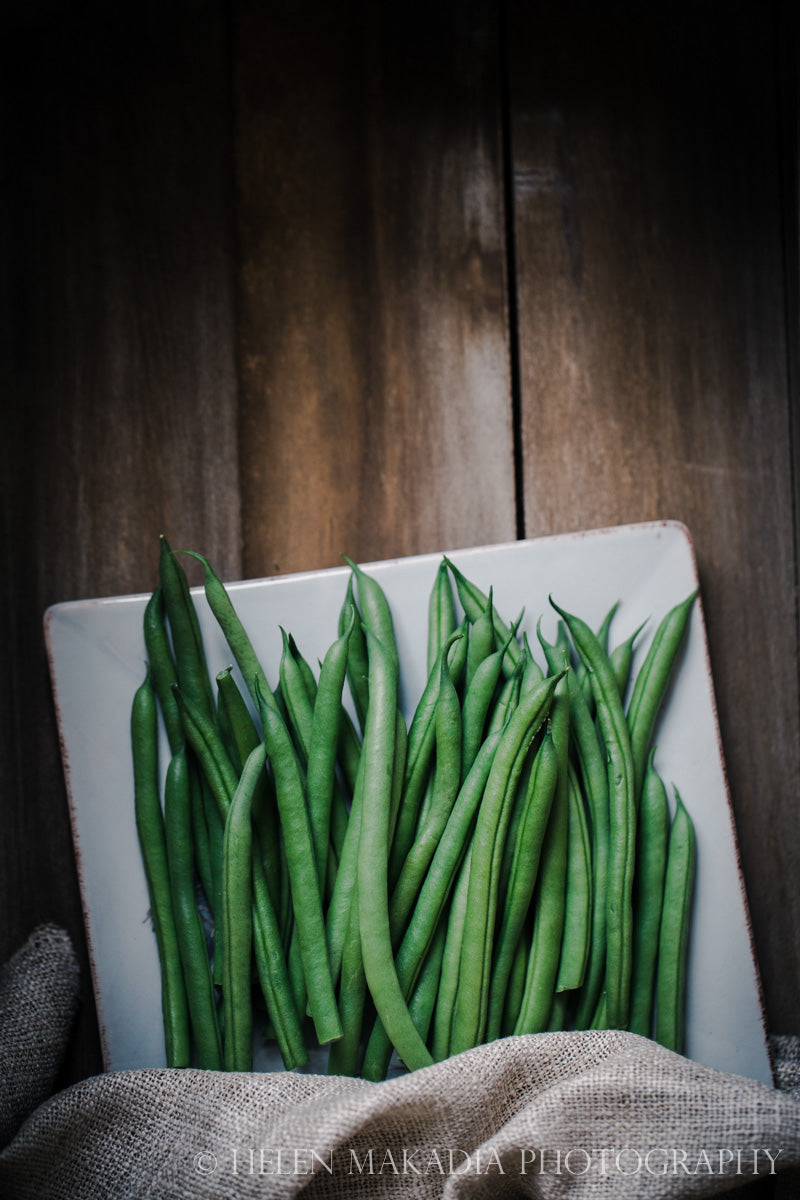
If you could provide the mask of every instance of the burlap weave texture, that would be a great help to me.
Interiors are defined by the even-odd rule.
[[[13,1135],[23,1118],[51,1093],[67,1042],[77,1005],[79,978],[78,964],[67,933],[55,925],[43,925],[36,929],[11,959],[0,967],[0,1146],[4,1145]]]

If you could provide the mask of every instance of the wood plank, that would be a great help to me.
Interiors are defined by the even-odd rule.
[[[505,284],[496,19],[489,3],[402,6],[325,4],[318,0],[268,6],[242,0],[236,4],[237,207],[240,255],[238,280],[243,518],[246,573],[258,575],[338,564],[345,552],[361,561],[515,537],[515,521]]]
[[[800,894],[798,854],[800,843],[797,647],[789,407],[787,387],[775,79],[776,30],[771,6],[747,3],[721,13],[715,5],[573,4],[511,5],[509,35],[520,324],[526,534],[530,535],[659,518],[681,519],[689,526],[696,544],[724,744],[770,1026],[775,1032],[797,1030],[800,1013]]]
[[[100,1067],[86,953],[42,631],[44,607],[71,598],[148,590],[155,580],[159,534],[205,548],[229,575],[241,573],[229,194],[230,118],[224,5],[210,2],[201,6],[94,6],[17,14],[2,86],[8,103],[5,142],[3,321],[6,418],[3,445],[5,585],[1,596],[5,654],[1,761],[4,816],[0,871],[3,919],[0,958],[9,954],[37,922],[50,918],[67,927],[82,957],[84,1004],[65,1079],[82,1076]]]

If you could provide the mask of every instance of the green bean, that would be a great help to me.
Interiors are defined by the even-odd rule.
[[[313,718],[313,703],[310,698],[302,670],[292,649],[293,643],[285,629],[281,628],[283,647],[279,671],[280,687],[288,719],[287,723],[302,767],[305,772],[307,767]]]
[[[527,633],[523,634],[523,657],[524,663],[521,687],[522,691],[527,692],[543,681],[544,674],[541,668],[534,658],[529,643]]]
[[[224,857],[222,825],[226,824],[230,806],[239,780],[216,725],[202,709],[181,693],[176,684],[172,687],[177,698],[187,740],[198,757],[208,786],[216,802],[217,813],[206,811],[214,887],[219,897]],[[269,801],[264,798],[268,784],[262,772],[256,786],[256,794],[252,801],[256,811],[259,830],[265,835],[263,844],[261,834],[258,840],[259,854],[266,852],[271,869],[276,868],[275,843],[266,839],[274,836],[274,825],[265,824],[264,807]],[[219,971],[224,960],[225,923],[218,921],[216,927],[215,982],[221,982]],[[241,725],[237,718],[238,753],[249,754],[248,747],[253,745],[254,738],[241,715]],[[219,898],[211,907],[216,915],[219,910]],[[223,680],[223,691],[230,686]]]
[[[696,865],[696,841],[693,823],[675,787],[676,809],[670,829],[659,942],[656,988],[656,1041],[668,1048],[683,1054],[685,1034],[685,1012],[687,957],[692,897]]]
[[[463,727],[461,776],[465,779],[481,745],[488,714],[502,669],[503,650],[498,650],[486,657],[479,665],[470,684],[467,688],[462,705],[462,725]]]
[[[187,760],[190,780],[190,800],[191,822],[196,867],[202,890],[213,912],[214,871],[212,865],[211,847],[206,816],[204,793],[206,788],[197,767],[196,760],[192,757]]]
[[[292,733],[301,765],[306,771],[313,755],[311,743],[318,684],[292,636],[283,632],[284,646],[280,669],[280,684],[285,706],[285,720]],[[354,788],[360,754],[360,743],[348,715],[341,704],[341,690],[334,710],[330,708],[330,699],[323,700],[323,708],[329,708],[329,719],[332,724],[334,763],[332,776],[333,788],[331,804],[335,813],[335,832],[341,846],[340,834],[347,817],[347,805],[335,772],[335,761],[340,761],[350,787]],[[313,795],[317,785],[316,779],[309,795],[310,811],[313,811]],[[324,872],[320,876],[324,891]],[[357,617],[353,609],[353,621]]]
[[[487,606],[472,624],[469,633],[465,679],[465,688],[468,690],[473,677],[480,663],[491,654],[495,647],[492,590],[490,589]]]
[[[507,896],[517,838],[522,819],[536,755],[544,735],[541,729],[525,751],[524,760],[517,785],[503,849],[499,885],[499,894],[502,898]]]
[[[362,806],[358,864],[358,908],[363,962],[367,984],[379,1016],[401,1058],[410,1069],[432,1063],[432,1058],[414,1025],[401,990],[393,960],[389,918],[387,866],[398,681],[394,657],[370,627],[366,625],[370,667],[370,702],[362,754],[364,758],[364,793],[371,802]]]
[[[361,749],[361,743],[352,720],[342,701],[339,717],[339,732],[337,750],[337,758],[351,795],[354,789]]]
[[[686,632],[693,603],[698,593],[694,591],[684,601],[672,608],[659,625],[644,661],[636,677],[627,712],[633,762],[635,797],[640,794],[652,735],[657,717],[666,692],[674,663]]]
[[[518,616],[510,625],[511,637],[507,644],[498,638],[497,632],[495,628],[495,639],[496,649],[505,646],[505,653],[503,661],[503,675],[508,676],[519,670],[524,670],[523,651],[521,646],[517,639],[518,632],[525,615],[525,608],[523,607]],[[511,646],[515,647],[512,655],[508,653]]]
[[[171,753],[176,754],[184,744],[184,732],[178,705],[171,686],[178,678],[166,626],[163,586],[159,583],[146,604],[143,621],[144,638],[152,677],[163,718]],[[190,802],[193,815],[192,824],[196,850],[197,868],[206,897],[210,900],[213,887],[207,831],[202,812],[201,784],[196,771],[190,767]],[[182,602],[191,603],[191,599],[181,591]]]
[[[427,1042],[435,1007],[440,977],[447,930],[446,923],[442,921],[437,928],[433,942],[423,964],[419,977],[409,1000],[409,1011],[413,1021],[422,1039]]]
[[[520,659],[513,671],[505,680],[490,714],[487,726],[487,735],[504,728],[518,704],[521,690],[522,675],[524,668],[524,661]]]
[[[326,909],[331,898],[334,884],[338,868],[338,858],[332,842],[327,845],[326,856],[325,886],[323,898],[323,909]]]
[[[669,832],[669,808],[666,789],[653,764],[655,750],[652,749],[646,769],[639,810],[637,857],[635,884],[633,965],[630,1031],[644,1036],[651,1036],[655,978]]]
[[[307,1011],[307,990],[297,922],[294,922],[291,931],[287,956],[287,964],[290,986],[296,1009],[300,1014]]]
[[[307,696],[312,706],[316,698],[317,686],[317,681],[312,668],[302,654],[293,635],[289,633],[288,638],[290,652],[297,666],[298,672],[303,681]]]
[[[447,655],[442,654],[440,669],[440,683],[435,722],[436,764],[431,798],[427,813],[418,830],[404,863],[390,899],[390,927],[393,945],[398,943],[458,794],[461,775],[461,712],[459,700],[448,670]]]
[[[163,593],[163,586],[159,583],[146,604],[143,621],[144,639],[153,682],[161,709],[171,753],[175,754],[183,745],[184,735],[177,704],[171,690],[171,684],[177,680],[177,673],[166,629]]]
[[[362,1027],[367,994],[367,988],[362,955],[358,908],[358,892],[356,884],[351,907],[347,932],[343,950],[339,1002],[343,1033],[341,1038],[332,1043],[329,1053],[328,1073],[332,1075],[358,1075]]]
[[[184,572],[166,539],[162,534],[159,564],[160,579],[175,659],[177,678],[183,693],[210,715],[214,713],[214,701],[197,614]]]
[[[530,949],[530,937],[523,928],[514,955],[504,1005],[501,1032],[504,1037],[512,1034],[518,1018],[524,993],[525,979],[528,956]]]
[[[219,702],[218,707],[220,713],[225,713],[225,719],[241,769],[250,753],[261,739],[250,711],[232,675],[231,668],[227,667],[216,675]]]
[[[421,803],[429,776],[429,768],[435,745],[435,717],[439,688],[441,661],[451,655],[451,649],[466,640],[463,629],[459,628],[447,641],[434,668],[431,672],[409,727],[402,793],[391,845],[388,872],[390,886],[394,886],[413,840]],[[457,668],[454,655],[450,659],[452,683],[457,684]]]
[[[253,937],[258,978],[285,1068],[290,1070],[308,1063],[308,1054],[298,1013],[293,998],[281,939],[276,910],[271,898],[264,866],[256,855],[253,862],[253,902],[254,906]]]
[[[392,776],[392,788],[389,831],[390,845],[394,836],[402,800],[408,747],[408,733],[403,715],[398,707],[396,714],[395,729],[395,757]]]
[[[579,654],[588,671],[596,704],[597,716],[606,750],[609,798],[609,861],[606,898],[606,986],[608,1023],[611,1028],[626,1028],[629,1019],[632,932],[632,893],[635,851],[634,767],[629,733],[615,678],[601,645],[586,623],[558,607],[551,599],[553,606],[566,622]]]
[[[547,1031],[552,1032],[558,1032],[562,1031],[566,1028],[569,996],[569,992],[566,991],[556,992],[552,999],[549,1017],[547,1027]]]
[[[520,704],[506,727],[496,752],[478,815],[475,833],[466,922],[459,969],[458,997],[451,1035],[451,1053],[479,1044],[485,1024],[498,885],[504,839],[513,801],[514,773],[521,770],[523,757],[520,752],[525,742],[531,741],[548,712],[558,680],[554,678],[546,680]]]
[[[161,965],[162,1003],[167,1064],[171,1067],[188,1066],[190,1059],[189,1017],[181,966],[179,947],[171,901],[164,823],[159,794],[158,735],[156,699],[148,669],[145,679],[135,692],[131,714],[131,741],[133,762],[135,818],[149,895],[151,916]]]
[[[360,728],[363,734],[368,706],[368,660],[366,642],[354,596],[354,572],[348,576],[347,588],[339,619],[339,634],[341,635],[353,619],[353,627],[348,647],[347,677]]]
[[[350,920],[350,913],[357,877],[358,852],[361,824],[361,809],[363,801],[363,765],[357,779],[350,814],[331,898],[326,915],[326,936],[332,979],[335,983],[339,976],[342,964],[342,957]]]
[[[616,601],[607,612],[596,632],[597,639],[602,649],[604,654],[608,655],[610,625],[620,605],[620,601]],[[594,699],[587,669],[583,661],[579,659],[575,671],[591,714],[594,715]]]
[[[221,919],[223,937],[222,952],[223,1047],[225,1070],[249,1071],[252,1065],[253,1019],[251,984],[252,937],[252,832],[251,811],[253,794],[259,778],[265,767],[266,752],[263,744],[258,745],[248,759],[231,801],[226,820],[224,833]]]
[[[539,868],[540,856],[558,778],[559,756],[549,730],[545,735],[535,756],[522,807],[521,819],[515,841],[506,896],[496,940],[497,944],[492,969],[485,1040],[493,1040],[500,1036],[505,998],[515,953],[530,905]]]
[[[291,897],[291,891],[286,850],[285,839],[282,832],[279,841],[280,869],[280,886],[279,901],[276,911],[278,919],[281,938],[281,945],[285,954],[288,955],[293,927],[293,915]]]
[[[460,971],[460,963],[466,917],[474,838],[464,858],[453,892],[440,974],[439,990],[433,1020],[432,1056],[437,1063],[448,1057],[451,1052],[452,1028],[457,999]]]
[[[253,799],[253,818],[256,831],[256,853],[263,858],[272,904],[277,910],[280,900],[280,863],[279,840],[280,835],[276,801],[269,774],[266,770],[260,777],[256,794]],[[217,674],[220,715],[229,726],[239,762],[242,766],[261,739],[248,707],[232,675],[230,667]]]
[[[364,631],[367,636],[368,652],[368,668],[371,677],[372,671],[372,663],[369,653],[369,630],[376,636],[385,650],[391,657],[397,682],[395,690],[397,708],[397,697],[399,693],[399,660],[392,615],[386,596],[378,581],[345,556],[345,560],[351,567],[357,583],[359,603],[363,618]],[[394,829],[396,810],[395,805],[390,805],[390,831]],[[395,741],[395,752],[399,757],[399,747]]]
[[[608,656],[610,665],[615,678],[620,695],[623,700],[627,691],[631,672],[633,656],[633,645],[644,627],[646,620],[626,639],[615,647]]]
[[[347,663],[348,646],[355,619],[354,611],[349,625],[328,649],[321,668],[318,687],[313,710],[308,753],[307,788],[308,803],[320,889],[324,893],[327,868],[327,854],[331,825],[331,812],[336,784],[335,774],[341,702]]]
[[[340,794],[337,789],[334,793],[334,801],[332,805],[330,835],[331,848],[335,855],[337,862],[341,856],[349,818],[349,809],[346,803],[340,803]]]
[[[589,1028],[593,1030],[600,1030],[608,1028],[607,1013],[607,995],[605,991],[600,995],[596,1009]]]
[[[235,739],[229,713],[222,703],[218,688],[217,697],[216,720],[217,727],[229,760],[237,775],[241,774],[243,763]]]
[[[222,820],[226,819],[229,806],[238,781],[238,777],[220,736],[218,728],[202,707],[197,705],[174,684],[172,689],[177,699],[187,741],[196,755],[218,807]]]
[[[205,576],[205,594],[210,608],[225,638],[239,668],[246,686],[257,707],[259,693],[262,702],[277,709],[277,701],[271,690],[248,635],[234,608],[227,590],[205,557],[193,551],[183,551],[203,564]]]
[[[591,818],[593,851],[592,855],[593,895],[598,898],[606,896],[609,847],[609,821],[607,769],[605,756],[595,724],[575,672],[571,671],[567,674],[570,703],[570,739],[580,771]],[[599,902],[593,904],[591,940],[585,978],[578,1004],[575,1022],[578,1029],[588,1028],[595,1010],[604,979],[606,950],[606,904]],[[568,651],[550,643],[543,637],[540,623],[537,632],[549,669],[553,672],[565,669],[569,656]]]
[[[208,848],[210,879],[210,890],[206,894],[216,925],[219,917],[221,898],[222,847],[224,828],[224,817],[220,811],[220,807],[205,777],[199,779],[200,787],[200,810],[193,812],[193,819],[204,822]],[[214,955],[215,983],[220,983],[219,972],[221,965],[221,957]]]
[[[428,617],[427,664],[428,674],[432,671],[442,647],[455,630],[457,625],[453,595],[446,563],[442,561],[438,567],[429,599]]]
[[[569,674],[559,677],[550,711],[550,731],[557,758],[557,780],[541,854],[541,861],[536,883],[533,932],[522,1001],[514,1033],[535,1033],[547,1029],[555,991],[563,937],[566,900],[568,826],[569,815],[567,770],[569,739]]]
[[[569,808],[566,900],[563,938],[555,993],[579,989],[584,981],[590,951],[593,896],[590,840],[582,792],[573,765],[568,766],[568,794]]]
[[[496,734],[483,743],[470,772],[459,792],[421,888],[414,910],[396,954],[396,967],[399,981],[407,999],[411,996],[424,960],[430,949],[438,921],[444,913],[452,887],[464,855],[500,736]],[[391,1054],[391,1044],[380,1022],[376,1020],[366,1050],[364,1063],[365,1077],[375,1079],[384,1078]]]
[[[365,629],[372,631],[392,658],[395,670],[399,678],[399,661],[392,614],[385,594],[378,581],[350,559],[344,556],[356,579],[359,605]],[[369,638],[367,638],[368,652],[368,665],[371,672],[371,662],[369,656]]]
[[[444,560],[453,576],[461,605],[469,621],[474,623],[488,605],[488,596],[473,583],[445,556]],[[502,646],[512,632],[495,611],[493,615],[496,643]],[[504,670],[512,671],[521,653],[520,647],[512,638],[509,642],[507,650],[508,667],[504,666]]]
[[[303,780],[289,732],[279,713],[263,698],[256,686],[265,744],[272,768],[281,823],[297,933],[308,996],[308,1004],[319,1042],[323,1044],[341,1036],[342,1032],[333,989],[319,884],[315,862],[312,834],[308,814]]]
[[[197,1064],[202,1069],[220,1070],[222,1065],[220,1032],[217,1017],[212,978],[202,921],[195,900],[194,888],[195,874],[192,828],[189,767],[185,748],[181,746],[171,759],[166,774],[164,809],[164,825],[171,900],[193,1038],[197,1054]]]

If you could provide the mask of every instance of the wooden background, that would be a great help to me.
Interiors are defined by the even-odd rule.
[[[74,5],[38,0],[3,18],[2,88],[2,550],[3,708],[1,728],[0,956],[7,956],[41,919],[67,926],[82,956],[84,1006],[63,1079],[79,1079],[100,1067],[65,797],[41,629],[43,609],[53,601],[146,590],[154,584],[158,533],[205,551],[227,580],[334,565],[343,551],[363,560],[658,518],[684,520],[696,542],[724,745],[770,1030],[800,1033],[800,843],[797,606],[798,535],[796,19],[790,3],[464,2],[385,4],[297,0]]]

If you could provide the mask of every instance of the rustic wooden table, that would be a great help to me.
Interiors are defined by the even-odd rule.
[[[48,0],[4,18],[3,322],[3,677],[0,955],[4,957],[43,919],[63,923],[82,955],[84,1002],[64,1081],[99,1070],[100,1061],[63,780],[42,636],[42,611],[53,601],[148,590],[155,582],[157,534],[206,551],[227,580],[329,566],[345,551],[360,561],[665,517],[686,522],[697,548],[718,708],[770,1030],[800,1032],[800,843],[797,606],[798,536],[796,25],[792,4],[536,3],[346,4],[301,0],[69,5]]]

